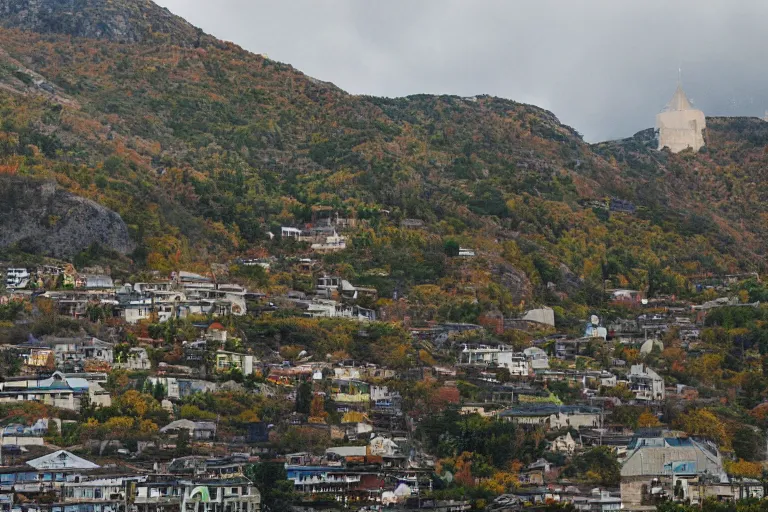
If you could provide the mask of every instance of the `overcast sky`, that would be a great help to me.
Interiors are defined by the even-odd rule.
[[[627,136],[653,125],[655,115],[673,95],[680,65],[685,90],[696,106],[709,115],[763,115],[768,107],[768,69],[764,55],[768,44],[768,2],[761,0],[645,0],[636,2],[612,0],[159,0],[160,4],[221,39],[232,41],[251,51],[291,64],[308,75],[331,82],[352,93],[391,96],[425,93],[442,93],[466,96],[485,93],[546,107],[592,142]]]

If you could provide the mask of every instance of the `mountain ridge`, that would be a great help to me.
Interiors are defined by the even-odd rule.
[[[160,270],[252,254],[287,255],[302,251],[267,239],[282,226],[311,223],[319,207],[358,219],[362,227],[349,230],[350,249],[325,258],[330,266],[344,267],[364,281],[377,272],[390,275],[376,284],[384,291],[428,283],[448,283],[462,272],[491,290],[492,275],[510,264],[532,281],[534,292],[547,301],[546,283],[562,283],[561,264],[595,289],[607,279],[619,286],[646,287],[656,278],[658,290],[676,290],[690,273],[764,268],[765,243],[761,194],[763,154],[762,126],[749,121],[714,119],[708,133],[710,146],[700,154],[658,152],[642,137],[591,145],[546,110],[500,98],[417,95],[399,99],[349,95],[332,84],[309,77],[289,66],[222,42],[173,46],[148,40],[132,44],[23,30],[0,28],[0,88],[0,112],[6,113],[3,128],[17,142],[0,147],[0,163],[17,167],[22,174],[53,179],[72,192],[114,209],[123,217],[140,251],[133,256],[138,265]],[[455,263],[444,255],[442,245],[451,239],[478,249],[487,263]],[[636,214],[610,213],[604,199],[611,196],[635,203]],[[420,218],[426,228],[413,232],[400,227],[403,218]],[[507,288],[516,300],[530,294]],[[716,200],[720,189],[729,195],[730,201]],[[54,93],[40,88],[43,79]]]
[[[26,0],[0,0],[0,26],[44,33],[51,33],[106,40],[123,43],[167,43],[183,46],[199,46],[204,39],[213,40],[199,29],[162,7],[148,0]]]

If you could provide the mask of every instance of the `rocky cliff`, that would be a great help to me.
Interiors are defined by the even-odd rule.
[[[65,191],[53,183],[14,176],[0,177],[0,248],[15,244],[27,252],[61,258],[70,258],[95,243],[112,250],[125,254],[134,249],[127,227],[118,214],[92,201]]]
[[[0,26],[16,28],[43,33],[53,33],[97,39],[103,39],[123,43],[135,43],[146,42],[175,44],[181,46],[191,46],[199,44],[201,38],[206,37],[199,30],[178,16],[148,0],[128,0],[116,2],[109,0],[0,0]]]

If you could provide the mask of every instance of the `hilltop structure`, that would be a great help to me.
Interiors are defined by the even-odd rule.
[[[704,144],[703,130],[706,126],[705,115],[701,110],[694,109],[684,92],[679,82],[678,86],[672,98],[663,111],[656,116],[656,128],[658,132],[659,145],[658,149],[660,150],[666,147],[674,154],[689,148],[698,151]]]

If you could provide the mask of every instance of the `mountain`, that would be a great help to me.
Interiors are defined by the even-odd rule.
[[[469,310],[479,299],[507,311],[522,299],[557,303],[563,297],[593,303],[606,278],[614,286],[648,289],[652,293],[677,293],[687,288],[688,275],[764,269],[766,249],[765,194],[766,124],[754,119],[709,119],[706,151],[673,155],[652,150],[651,133],[643,132],[627,140],[590,145],[547,110],[499,98],[420,95],[394,99],[350,95],[331,84],[305,75],[291,67],[203,35],[183,20],[144,0],[0,2],[0,164],[1,171],[53,180],[68,191],[99,203],[121,215],[137,248],[131,255],[137,267],[165,270],[246,255],[300,255],[301,247],[266,236],[282,226],[309,222],[326,211],[359,221],[348,233],[351,248],[325,257],[326,265],[388,294],[428,283],[462,297]],[[449,257],[448,241],[473,248],[480,257],[470,260]],[[610,212],[608,197],[629,202],[626,212]],[[420,219],[423,229],[403,229],[402,219]]]
[[[115,1],[109,0],[0,0],[0,26],[38,32],[42,34],[57,34],[97,39],[103,39],[114,42],[131,43],[172,44],[182,46],[190,46],[199,45],[204,36],[202,32],[178,16],[148,0]]]

